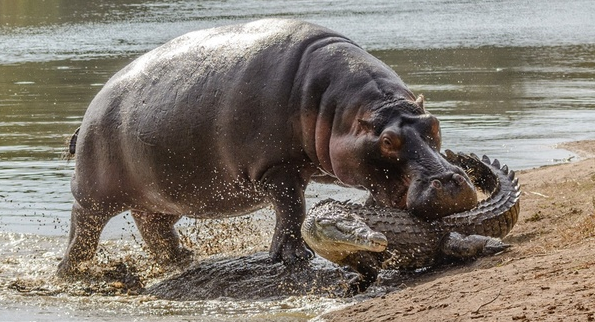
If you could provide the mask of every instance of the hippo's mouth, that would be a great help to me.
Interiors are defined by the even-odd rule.
[[[408,186],[404,187],[394,194],[393,193],[393,198],[390,199],[390,207],[394,208],[403,209],[407,209],[407,202]]]
[[[375,193],[373,191],[372,195],[374,196],[374,202],[378,205],[386,207],[401,209],[405,210],[407,207],[408,194],[410,186],[411,180],[406,177],[398,184],[393,185],[391,189],[384,189]]]

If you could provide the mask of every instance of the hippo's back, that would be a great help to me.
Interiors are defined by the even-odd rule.
[[[112,130],[114,123],[134,127],[146,143],[152,143],[151,136],[142,134],[150,128],[164,129],[175,123],[176,133],[185,123],[190,122],[204,133],[205,127],[229,113],[234,113],[236,118],[247,112],[246,116],[254,116],[265,109],[268,114],[277,112],[286,115],[287,105],[299,65],[307,47],[319,40],[334,38],[344,41],[348,40],[332,31],[319,26],[300,21],[277,19],[267,19],[245,24],[228,26],[192,32],[181,36],[141,56],[111,78],[89,106],[83,121],[83,129],[90,123],[105,123],[103,130]],[[275,107],[286,109],[281,111],[273,111]]]
[[[191,32],[181,36],[141,56],[112,77],[89,107],[86,118],[103,109],[115,107],[105,103],[118,100],[119,110],[152,109],[163,108],[162,104],[181,103],[185,99],[199,99],[193,102],[204,102],[204,98],[209,98],[205,90],[217,90],[228,94],[236,91],[233,85],[239,85],[242,81],[257,82],[271,86],[278,82],[286,83],[293,76],[306,47],[320,39],[331,37],[345,38],[326,28],[300,21],[277,19],[266,19],[246,24],[227,26]],[[200,104],[192,104],[193,108],[211,108]],[[201,93],[200,97],[180,97]],[[152,104],[147,104],[150,98]]]

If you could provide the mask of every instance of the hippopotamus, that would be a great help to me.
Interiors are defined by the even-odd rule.
[[[314,24],[295,20],[267,19],[253,22],[186,33],[139,57],[113,76],[93,99],[70,146],[76,162],[70,188],[74,197],[68,247],[58,269],[59,276],[75,272],[79,263],[93,258],[102,230],[110,218],[125,211],[130,211],[145,242],[160,264],[185,262],[191,254],[181,244],[173,225],[183,216],[198,218],[218,218],[243,215],[272,204],[277,216],[269,253],[273,260],[291,264],[310,258],[312,254],[301,238],[300,227],[305,215],[305,188],[312,177],[332,178],[342,184],[368,190],[374,203],[393,207],[410,209],[415,215],[428,218],[472,208],[477,202],[473,185],[463,170],[450,164],[440,155],[441,137],[439,121],[424,109],[422,96],[416,97],[392,69],[341,34]]]

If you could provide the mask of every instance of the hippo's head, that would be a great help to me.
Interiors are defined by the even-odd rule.
[[[375,203],[385,206],[407,209],[420,218],[432,219],[442,217],[446,215],[471,209],[477,204],[477,196],[474,186],[464,170],[449,163],[440,155],[441,139],[439,120],[424,110],[422,95],[415,102],[402,99],[393,100],[375,109],[369,109],[354,121],[348,135],[338,136],[331,140],[330,155],[333,171],[336,177],[346,184],[363,187],[369,191]]]

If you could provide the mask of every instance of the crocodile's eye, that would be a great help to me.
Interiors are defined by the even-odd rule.
[[[333,221],[329,219],[325,218],[318,218],[316,221],[318,225],[323,226],[328,226],[333,225]]]
[[[337,222],[335,226],[336,227],[338,231],[340,231],[344,233],[352,233],[353,231],[353,226],[351,223],[347,222],[339,221],[341,222]]]
[[[359,236],[365,236],[369,234],[371,232],[367,229],[366,228],[368,227],[352,227],[353,233],[354,235]]]

